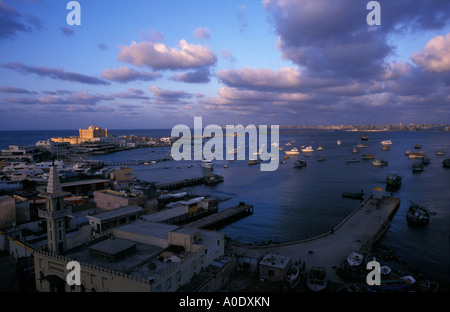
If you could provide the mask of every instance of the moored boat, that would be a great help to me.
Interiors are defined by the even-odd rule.
[[[363,154],[361,158],[364,159],[374,159],[375,156],[373,154],[367,153],[369,154]]]
[[[313,146],[308,146],[306,147],[301,149],[302,152],[313,152],[314,151],[312,147]]]
[[[436,154],[437,155],[446,155],[446,152],[442,149],[441,149],[437,151]]]
[[[260,163],[262,161],[259,159],[255,159],[257,160],[250,160],[248,161],[248,165],[255,165]]]
[[[359,153],[360,152],[359,148],[355,147],[352,149],[352,153]]]
[[[420,151],[416,153],[410,152],[408,155],[408,157],[411,159],[421,159],[425,157],[425,153],[422,151]]]
[[[402,182],[402,177],[397,174],[393,173],[390,173],[386,178],[386,184],[392,186],[400,186]]]
[[[294,288],[299,284],[300,280],[300,267],[296,264],[295,264],[291,266],[288,271],[285,278],[286,282],[289,284],[290,288]]]
[[[352,159],[346,159],[347,164],[348,163],[355,162],[360,162],[360,160],[355,158],[350,158]]]
[[[409,224],[418,225],[425,225],[429,223],[429,214],[428,210],[424,207],[414,203],[408,208],[408,210],[406,214],[406,218]]]
[[[352,252],[347,258],[347,262],[353,267],[355,266],[359,266],[362,262],[364,258],[363,255],[360,254],[356,252]]]
[[[383,145],[382,148],[383,151],[387,151],[390,150],[391,147],[388,145]]]
[[[386,166],[388,165],[388,161],[382,160],[378,160],[380,159],[376,160],[372,162],[374,166]]]
[[[411,276],[403,276],[398,279],[390,280],[381,280],[380,286],[375,284],[373,285],[366,284],[367,289],[370,291],[377,291],[396,290],[406,288],[411,286],[415,283],[415,279]]]
[[[362,143],[358,144],[355,146],[358,148],[367,148],[368,146],[369,145],[361,144]]]
[[[421,149],[422,148],[420,144],[418,143],[416,143],[414,147],[416,149]]]
[[[421,162],[417,162],[413,164],[412,167],[412,171],[415,172],[422,172],[424,168]]]
[[[211,174],[205,179],[205,183],[209,185],[216,184],[224,181],[224,180],[223,176],[216,174]]]
[[[431,164],[430,163],[431,161],[429,157],[425,156],[422,160],[422,164],[425,165]]]
[[[383,145],[392,145],[392,141],[390,140],[385,140],[380,143]]]
[[[305,160],[298,160],[294,163],[294,167],[298,168],[306,166],[307,164]]]
[[[450,159],[445,159],[443,162],[443,167],[446,168],[450,168]]]
[[[315,291],[320,291],[324,290],[327,286],[327,278],[326,269],[323,267],[312,266],[308,275],[307,280],[307,286],[310,290]]]
[[[363,137],[362,135],[361,140],[366,141],[368,140],[368,135],[367,134],[363,134]]]
[[[357,193],[348,192],[344,192],[342,193],[342,197],[357,199],[362,199],[364,195],[364,193],[362,189],[361,192]]]
[[[288,155],[292,155],[299,154],[299,152],[297,148],[295,147],[293,148],[289,151],[285,151],[286,154]]]
[[[213,162],[210,160],[202,160],[201,165],[203,168],[210,169],[213,167]]]

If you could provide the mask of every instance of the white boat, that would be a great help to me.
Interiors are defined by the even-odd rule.
[[[380,143],[383,145],[392,145],[392,141],[390,140],[385,140]]]
[[[319,146],[317,149],[317,151],[322,151],[323,149],[323,147]]]
[[[288,271],[285,278],[287,283],[289,284],[291,288],[294,288],[299,284],[300,280],[300,269],[298,265],[295,264],[291,266]]]
[[[213,166],[213,162],[210,160],[202,160],[201,165],[203,167],[207,169],[211,169]]]
[[[327,286],[327,278],[326,271],[324,267],[319,267],[313,266],[310,271],[307,278],[307,286],[310,290],[315,291],[319,291],[324,290]]]
[[[372,162],[374,166],[379,166],[377,167],[388,165],[388,161],[382,160],[377,160]]]
[[[348,256],[347,261],[351,266],[358,266],[362,263],[363,259],[363,255],[360,254],[355,252],[353,252]]]
[[[299,152],[297,148],[295,147],[293,148],[289,151],[285,151],[286,154],[289,155],[299,154]]]
[[[307,147],[302,149],[301,151],[304,152],[313,152],[314,151],[312,147],[313,146],[307,146]]]
[[[338,140],[337,143],[337,145],[341,145],[342,141],[341,143],[341,140]]]

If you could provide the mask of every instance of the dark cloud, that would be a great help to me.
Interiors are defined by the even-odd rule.
[[[77,73],[65,71],[59,68],[54,68],[33,66],[27,65],[17,62],[11,62],[4,64],[0,65],[1,67],[9,69],[25,75],[30,74],[34,74],[45,77],[61,80],[73,82],[77,82],[86,84],[99,85],[109,85],[110,83],[95,77]]]
[[[132,81],[139,81],[137,80],[146,81],[152,81],[162,77],[161,73],[155,72],[138,71],[125,66],[115,69],[106,69],[102,70],[102,77],[105,79],[121,83],[124,83]]]
[[[203,68],[191,72],[183,73],[179,73],[175,75],[172,76],[171,79],[176,81],[190,83],[207,83],[211,81],[211,74],[209,69],[207,68]]]
[[[0,38],[10,38],[15,36],[19,32],[25,32],[29,33],[43,29],[43,23],[38,18],[31,14],[27,14],[24,16],[18,12],[15,8],[6,4],[1,0],[0,1]]]
[[[68,37],[72,37],[74,34],[74,30],[71,28],[65,26],[61,26],[60,29],[62,33],[63,34]]]
[[[27,94],[34,94],[37,92],[27,90],[22,88],[11,87],[5,86],[0,86],[0,92],[3,93],[10,93]]]

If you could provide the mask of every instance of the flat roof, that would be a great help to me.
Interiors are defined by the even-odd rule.
[[[283,269],[288,265],[291,259],[290,257],[274,254],[268,254],[260,261],[260,265],[270,266],[271,267]]]
[[[137,220],[133,222],[116,228],[112,231],[121,231],[129,233],[165,239],[168,239],[168,233],[176,230],[179,226],[160,223],[143,221],[144,220]]]
[[[109,183],[109,180],[105,179],[92,179],[88,180],[82,180],[71,182],[61,183],[61,187],[67,187],[83,185],[91,184],[104,183]]]
[[[108,239],[100,242],[96,244],[89,247],[90,250],[97,251],[105,254],[114,255],[119,253],[131,247],[136,245],[136,243],[134,242],[123,239],[117,238],[110,238]]]
[[[137,213],[142,211],[142,210],[141,206],[131,205],[129,206],[122,207],[107,211],[92,215],[88,215],[87,218],[90,219],[96,219],[101,221],[105,221],[111,219],[112,219],[130,214]]]
[[[167,208],[157,212],[144,215],[141,217],[146,221],[156,222],[160,222],[176,217],[181,216],[186,214],[186,207],[184,206],[180,206],[172,208]]]

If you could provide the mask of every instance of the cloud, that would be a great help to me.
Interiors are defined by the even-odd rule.
[[[38,18],[31,14],[27,14],[24,16],[17,11],[14,7],[8,5],[1,0],[0,1],[0,38],[11,38],[15,36],[18,32],[24,32],[29,33],[43,29],[43,23]]]
[[[221,52],[221,57],[225,59],[227,59],[231,62],[234,63],[237,61],[235,57],[233,55],[231,51],[224,49],[222,49]]]
[[[63,34],[68,37],[72,37],[74,34],[74,30],[71,28],[63,26],[61,26],[60,29]]]
[[[247,8],[245,5],[242,5],[238,7],[238,21],[240,29],[240,32],[244,32],[247,27],[248,27],[247,18],[245,12]]]
[[[156,78],[161,78],[161,74],[156,72],[152,72],[138,71],[125,66],[115,69],[103,69],[101,74],[104,79],[122,83],[139,80],[144,81],[150,81],[158,79]]]
[[[154,86],[150,86],[149,89],[156,97],[156,104],[163,106],[180,105],[185,105],[189,103],[185,100],[193,97],[193,95],[182,90],[171,90],[159,89],[161,88]]]
[[[12,62],[0,65],[1,67],[9,69],[15,71],[24,75],[31,74],[35,74],[39,76],[46,77],[59,80],[82,83],[86,84],[99,85],[109,85],[110,83],[95,77],[77,73],[65,71],[59,68],[55,68],[32,66],[27,65],[17,62]]]
[[[144,66],[149,67],[155,70],[168,70],[191,69],[200,68],[216,64],[217,58],[213,51],[210,48],[200,45],[189,44],[185,39],[179,41],[178,47],[170,48],[162,43],[146,42],[142,42],[138,43],[134,42],[129,46],[119,46],[120,51],[117,56],[119,61],[131,63],[136,66]]]
[[[211,37],[211,32],[209,28],[205,27],[199,27],[194,30],[194,36],[198,39],[205,40],[209,40]]]
[[[162,42],[164,38],[164,34],[159,32],[155,29],[146,30],[144,29],[140,32],[139,36],[142,40],[146,41],[155,42]]]
[[[425,67],[429,72],[439,73],[446,72],[450,71],[450,33],[445,35],[437,36],[428,41],[421,53],[416,52],[411,55],[411,60],[416,64]]]
[[[3,93],[10,93],[27,94],[35,94],[36,92],[25,90],[27,89],[12,87],[4,86],[0,86],[0,92]]]
[[[202,68],[191,72],[183,73],[179,73],[172,76],[171,79],[176,81],[190,83],[206,83],[210,82],[211,78],[211,74],[209,69],[205,68]]]

